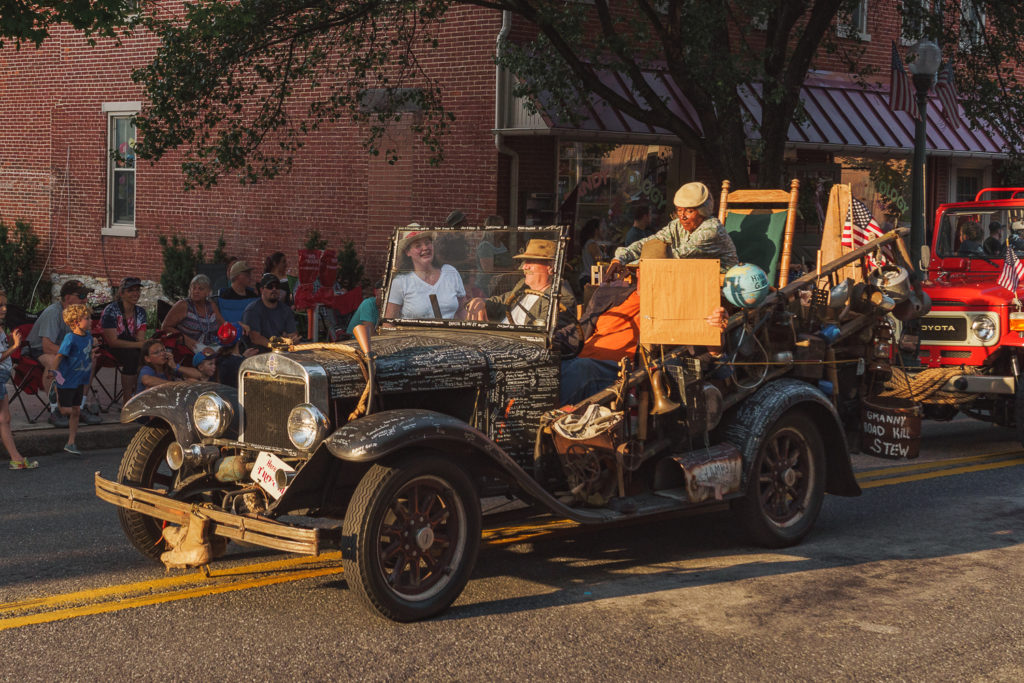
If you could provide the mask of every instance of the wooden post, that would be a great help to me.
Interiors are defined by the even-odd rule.
[[[780,258],[778,282],[780,287],[786,286],[788,282],[793,237],[795,226],[795,220],[797,211],[799,183],[798,178],[791,181],[790,195],[787,212],[781,257]]]

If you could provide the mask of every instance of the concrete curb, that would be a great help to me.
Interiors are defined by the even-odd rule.
[[[83,451],[126,447],[139,428],[138,424],[103,423],[99,425],[88,425],[80,426],[76,436],[77,446]],[[14,437],[17,448],[25,458],[32,458],[60,453],[67,441],[68,429],[51,429],[14,430]]]

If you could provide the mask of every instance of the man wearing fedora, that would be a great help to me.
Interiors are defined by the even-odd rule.
[[[671,254],[676,258],[719,258],[722,273],[739,263],[735,246],[722,224],[714,215],[714,202],[707,187],[701,182],[691,182],[680,187],[675,195],[676,218],[655,234],[618,249],[605,276],[606,281],[612,279],[621,272],[622,267],[637,260],[645,242],[654,239],[668,243]]]
[[[486,299],[480,297],[472,299],[467,306],[469,319],[498,321],[522,325],[544,325],[547,318],[549,307],[547,292],[554,280],[554,263],[556,246],[555,241],[543,239],[531,239],[524,252],[513,257],[520,262],[524,277],[508,292],[497,294]],[[569,324],[575,319],[576,303],[568,284],[563,281],[560,289],[557,328]]]

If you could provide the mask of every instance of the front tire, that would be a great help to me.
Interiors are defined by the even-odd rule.
[[[735,501],[733,508],[741,525],[754,542],[765,547],[780,548],[795,545],[808,534],[817,518],[824,498],[825,464],[823,440],[812,420],[802,413],[792,413],[783,416],[772,426],[758,451],[751,469],[745,497]]]
[[[433,455],[406,456],[389,465],[374,465],[361,480],[349,505],[343,525],[344,536],[354,539],[352,557],[343,560],[345,576],[349,586],[369,608],[386,618],[402,622],[425,619],[444,611],[461,593],[475,565],[481,537],[481,513],[477,492],[470,478],[452,461]]]
[[[117,483],[167,491],[171,490],[175,474],[164,461],[167,448],[173,441],[174,435],[168,427],[142,427],[131,440],[122,458],[117,477]],[[162,521],[126,508],[118,507],[118,515],[123,529],[130,542],[146,557],[158,561],[165,545],[162,539]]]

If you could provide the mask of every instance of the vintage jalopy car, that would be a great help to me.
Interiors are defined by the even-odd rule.
[[[603,524],[701,506],[730,504],[755,541],[777,547],[798,543],[813,526],[826,492],[858,495],[837,405],[849,400],[860,382],[855,361],[871,347],[875,310],[846,307],[847,321],[828,337],[828,357],[842,361],[833,396],[805,373],[826,353],[818,318],[793,312],[806,278],[772,294],[760,307],[732,315],[721,356],[690,346],[651,348],[636,368],[624,363],[618,381],[568,411],[559,406],[560,365],[577,350],[555,344],[556,321],[567,313],[560,277],[545,291],[523,286],[517,255],[528,249],[548,258],[555,273],[562,273],[567,239],[562,228],[528,227],[501,229],[436,229],[417,256],[432,248],[435,267],[469,301],[477,319],[443,317],[455,307],[442,287],[420,302],[420,318],[404,317],[397,305],[376,335],[350,343],[280,344],[271,352],[244,360],[236,390],[214,383],[175,383],[152,388],[132,398],[123,408],[122,422],[145,421],[125,453],[114,481],[95,475],[98,496],[116,505],[127,537],[144,555],[172,566],[201,566],[223,551],[228,539],[311,556],[340,547],[347,585],[375,612],[400,622],[426,618],[445,610],[459,595],[472,573],[482,536],[481,498],[501,494],[517,497],[531,508],[586,524]],[[396,231],[383,301],[415,298],[409,287],[411,239]],[[794,364],[794,348],[812,360]]]

